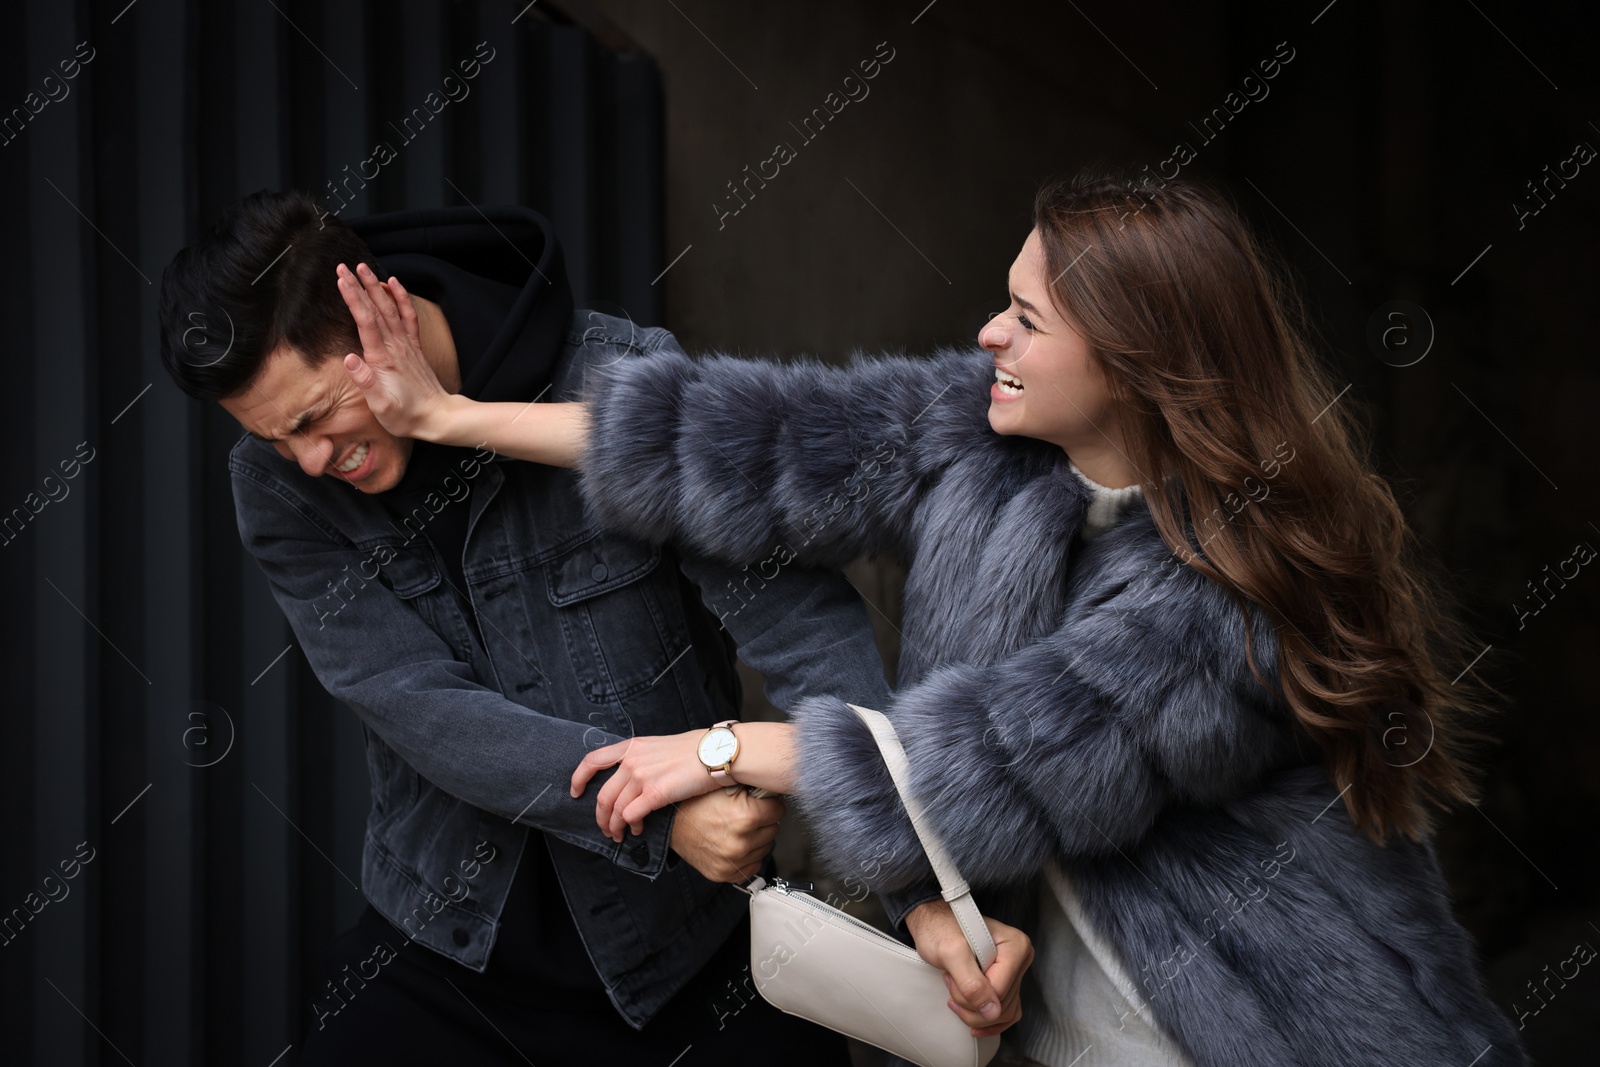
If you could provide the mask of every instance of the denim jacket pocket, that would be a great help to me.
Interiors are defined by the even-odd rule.
[[[441,575],[429,543],[424,542],[410,546],[379,543],[372,546],[369,551],[378,564],[380,577],[400,598],[410,600],[432,590],[441,583]]]
[[[378,577],[409,609],[417,612],[436,634],[447,642],[456,658],[475,667],[479,666],[479,647],[456,591],[446,581],[432,545],[425,541],[406,545],[383,540],[362,544],[363,550],[376,567]]]
[[[548,601],[558,618],[577,681],[589,702],[603,703],[644,692],[657,682],[688,646],[687,636],[675,616],[680,613],[674,601],[676,570],[660,567],[663,550],[603,530],[548,559],[544,565]],[[663,586],[663,575],[675,583],[669,588]]]

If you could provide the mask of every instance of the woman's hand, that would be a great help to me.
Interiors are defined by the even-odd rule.
[[[697,744],[706,731],[702,729],[674,735],[636,737],[587,753],[573,773],[570,790],[572,797],[580,797],[593,775],[614,764],[618,769],[598,792],[595,818],[602,832],[620,843],[625,828],[631,828],[635,835],[643,833],[643,819],[653,811],[709,792],[718,787],[697,755]]]
[[[381,283],[364,263],[353,273],[342,263],[338,268],[338,288],[356,324],[363,352],[346,354],[343,363],[349,377],[362,391],[373,414],[388,431],[398,436],[446,445],[483,449],[527,461],[568,468],[577,468],[588,438],[588,411],[582,403],[477,402],[445,388],[423,351],[416,307],[396,277]],[[459,379],[449,385],[458,389]],[[446,369],[447,378],[456,372]]]
[[[1035,958],[1031,940],[1023,931],[986,917],[985,921],[998,949],[996,958],[987,971],[981,971],[949,903],[941,899],[923,903],[907,914],[905,921],[920,956],[928,963],[945,971],[944,979],[952,999],[946,1003],[972,1030],[973,1037],[999,1034],[1021,1018],[1020,990],[1022,976]]]
[[[364,394],[372,413],[389,432],[404,438],[428,439],[429,428],[451,399],[423,354],[416,311],[410,297],[396,277],[382,283],[364,262],[354,274],[342,263],[338,268],[338,288],[356,324],[363,352],[344,356],[345,371]]]

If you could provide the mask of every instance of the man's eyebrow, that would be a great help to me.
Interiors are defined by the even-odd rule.
[[[273,443],[303,431],[306,426],[312,421],[312,410],[308,409],[297,418],[286,433],[277,437],[269,437],[250,431],[246,431],[254,438],[265,443]]]

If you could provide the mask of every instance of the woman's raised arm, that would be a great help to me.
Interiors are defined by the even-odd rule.
[[[643,539],[676,541],[708,556],[761,569],[781,567],[790,562],[837,567],[860,555],[882,552],[913,554],[917,511],[950,469],[979,451],[1016,445],[989,430],[987,384],[994,370],[986,354],[976,349],[939,351],[932,358],[858,357],[847,367],[810,360],[787,363],[715,355],[690,359],[666,331],[656,331],[641,355],[601,368],[588,389],[591,435],[580,461],[585,496],[604,524]]]
[[[399,435],[446,444],[489,447],[506,456],[582,470],[584,495],[606,526],[650,542],[678,541],[708,556],[761,569],[801,563],[838,566],[864,553],[913,551],[914,514],[947,470],[984,449],[1026,448],[1031,442],[995,435],[986,422],[992,359],[979,349],[943,349],[930,358],[858,357],[849,367],[685,355],[667,330],[646,330],[641,352],[589,370],[585,403],[481,403],[445,391],[423,353],[414,306],[398,280],[379,281],[363,264],[358,275],[340,267],[339,286],[358,326],[364,353],[345,356],[347,371],[384,427]]]
[[[585,443],[588,422],[585,407],[575,403],[481,403],[445,390],[423,352],[415,305],[396,276],[382,283],[364,263],[353,273],[341,263],[338,286],[356,324],[364,352],[347,354],[343,362],[349,375],[365,395],[369,408],[385,428],[398,436],[463,447],[487,446],[500,454],[553,466],[576,467]]]

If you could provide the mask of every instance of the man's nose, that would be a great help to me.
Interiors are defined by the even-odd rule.
[[[313,477],[318,477],[324,474],[332,454],[332,444],[328,439],[312,437],[300,433],[292,436],[287,443],[293,454],[293,458],[299,463],[305,473]]]

